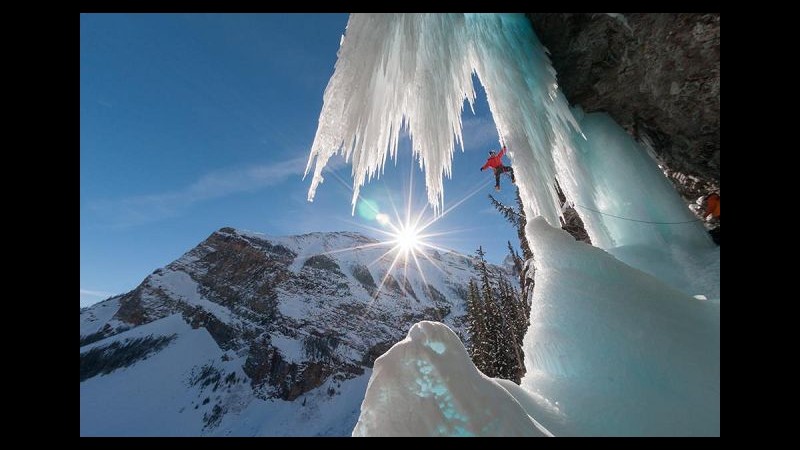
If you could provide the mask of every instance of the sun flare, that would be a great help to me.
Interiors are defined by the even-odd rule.
[[[407,273],[409,266],[415,266],[423,282],[423,286],[427,286],[426,271],[437,270],[442,273],[447,273],[440,263],[440,254],[450,253],[452,250],[442,247],[435,242],[443,237],[463,231],[454,229],[432,232],[430,228],[469,199],[481,192],[490,184],[491,180],[478,183],[468,190],[463,197],[440,211],[429,214],[427,202],[422,208],[414,208],[412,203],[413,169],[409,175],[408,190],[403,214],[396,207],[391,191],[387,188],[387,198],[392,210],[382,211],[380,205],[375,200],[362,198],[359,194],[359,202],[356,209],[360,218],[377,222],[380,228],[353,222],[352,224],[384,236],[368,243],[328,251],[322,254],[327,254],[382,247],[388,248],[366,265],[371,268],[380,261],[390,260],[389,266],[385,271],[373,295],[373,301],[377,300],[385,284],[390,281],[396,284],[398,279],[408,283]],[[352,190],[345,181],[334,172],[327,172],[345,187]]]
[[[418,229],[412,225],[401,225],[400,229],[394,234],[394,241],[399,249],[400,250],[406,253],[412,252],[416,252],[421,244],[422,244]]]

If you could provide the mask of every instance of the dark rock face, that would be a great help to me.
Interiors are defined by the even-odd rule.
[[[538,37],[550,52],[560,87],[571,104],[581,106],[586,112],[606,111],[637,140],[650,143],[661,161],[661,165],[684,197],[690,201],[719,187],[720,177],[720,13],[629,13],[616,17],[605,14],[571,13],[528,13],[529,18]]]
[[[560,204],[564,213],[561,219],[561,228],[566,231],[577,240],[592,245],[591,240],[585,228],[583,221],[577,212],[572,206],[567,206],[564,210],[564,205],[566,201],[566,197],[557,181],[556,184],[556,191],[560,201]]]
[[[573,207],[568,207],[564,212],[564,217],[562,220],[562,228],[575,238],[576,240],[584,242],[591,245],[591,240],[585,228],[583,221]]]

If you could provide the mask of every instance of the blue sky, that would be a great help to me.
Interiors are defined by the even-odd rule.
[[[80,30],[80,271],[81,307],[135,288],[148,274],[181,256],[223,226],[275,235],[300,234],[315,231],[352,230],[383,237],[363,227],[380,228],[376,222],[351,213],[351,167],[339,158],[318,190],[313,204],[306,201],[310,179],[302,179],[322,104],[323,92],[332,73],[348,14],[81,14]],[[432,241],[436,245],[471,254],[482,244],[490,261],[499,263],[507,254],[506,241],[517,246],[516,232],[490,205],[486,194],[493,193],[502,201],[513,205],[514,190],[507,177],[502,180],[503,191],[494,193],[491,173],[478,170],[498,140],[481,86],[475,116],[465,104],[464,121],[465,152],[456,151],[452,179],[445,181],[445,208],[476,192],[426,231],[449,233]],[[374,202],[381,211],[392,215],[391,200],[400,209],[408,195],[409,177],[413,175],[412,205],[417,208],[425,205],[423,174],[411,159],[410,144],[406,138],[401,144],[399,160],[387,162],[385,174],[363,187],[361,196]]]

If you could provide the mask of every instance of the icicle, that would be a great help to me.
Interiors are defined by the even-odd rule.
[[[489,104],[502,141],[508,145],[514,164],[533,185],[525,202],[531,216],[544,215],[551,224],[558,224],[559,204],[553,185],[557,165],[571,135],[566,123],[578,128],[563,96],[557,88],[555,72],[525,17],[511,14],[354,14],[350,18],[333,75],[325,91],[323,107],[306,171],[315,170],[308,196],[311,201],[321,179],[321,172],[331,155],[341,151],[347,161],[352,160],[354,181],[353,210],[363,183],[383,171],[387,155],[396,158],[400,132],[405,125],[412,140],[412,150],[424,171],[429,203],[439,212],[444,202],[443,177],[452,175],[451,163],[455,145],[463,145],[461,116],[465,99],[472,109],[476,95],[471,76],[474,72],[486,88]]]

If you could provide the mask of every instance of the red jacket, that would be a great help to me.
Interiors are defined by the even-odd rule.
[[[506,153],[506,147],[503,147],[499,153],[492,157],[489,157],[483,167],[481,167],[481,171],[489,167],[494,168],[498,167],[503,166],[502,160],[502,156]]]
[[[720,197],[717,193],[712,193],[707,197],[706,202],[706,208],[705,212],[704,217],[707,217],[711,213],[715,219],[720,217]]]

